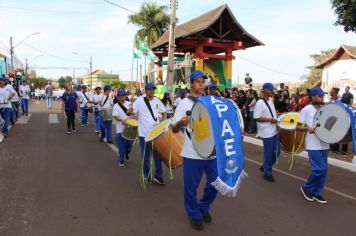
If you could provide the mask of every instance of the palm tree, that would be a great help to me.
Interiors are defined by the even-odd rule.
[[[155,43],[168,28],[169,26],[170,18],[166,11],[168,7],[163,5],[157,5],[154,1],[149,3],[144,3],[142,4],[138,13],[135,13],[128,16],[128,22],[141,27],[138,31],[138,36],[142,39],[147,38],[149,46]]]

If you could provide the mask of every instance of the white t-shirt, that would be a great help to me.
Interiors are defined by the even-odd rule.
[[[20,101],[20,97],[19,97],[17,92],[15,90],[15,95],[12,97],[11,102],[19,102]]]
[[[123,110],[118,103],[116,103],[113,108],[112,116],[118,117],[123,120],[129,119],[126,113]],[[122,133],[124,127],[121,121],[119,121],[115,120],[116,129],[116,133]],[[123,105],[124,105],[128,110],[131,103],[127,101],[125,101]]]
[[[99,104],[102,100],[104,95],[102,93],[98,94],[97,95],[96,93],[92,95],[92,102],[98,102],[98,104],[93,106],[96,108],[98,108],[99,111],[101,108]]]
[[[192,142],[188,135],[187,134],[185,129],[184,132],[184,141],[181,153],[181,156],[187,158],[193,159],[204,160],[196,151],[193,146]],[[191,111],[192,108],[194,103],[191,99],[187,98],[184,98],[179,104],[175,111],[174,117],[173,119],[173,123],[177,123],[179,121],[185,116],[187,111]],[[216,157],[211,157],[214,158]]]
[[[19,86],[19,90],[20,96],[24,99],[29,99],[30,97],[29,98],[30,91],[30,87],[27,85],[21,85]]]
[[[78,94],[79,98],[80,102],[81,100],[80,105],[81,109],[83,107],[85,107],[85,105],[88,101],[89,99],[90,101],[90,94],[86,92],[85,94],[82,92],[81,92]]]
[[[179,103],[182,101],[181,97],[179,97],[176,99],[175,100],[173,105],[176,107],[178,107]]]
[[[101,108],[111,108],[113,105],[113,98],[112,98],[110,94],[109,97],[106,102],[104,105],[104,103],[107,97],[108,96],[103,94],[103,96],[101,102],[100,101]]]
[[[1,105],[0,103],[0,108],[4,108],[8,107],[9,103],[10,103],[9,99],[10,93],[6,88],[7,87],[1,88],[0,86],[0,99]],[[5,104],[3,103],[6,102]],[[11,104],[10,105],[11,107]]]
[[[305,139],[306,147],[307,150],[328,150],[330,145],[320,140],[315,134],[310,134],[308,131]],[[300,114],[299,121],[300,123],[304,123],[305,124],[309,127],[313,127],[313,122],[315,114],[318,110],[312,105],[308,105],[302,109]]]
[[[135,112],[138,116],[138,120],[139,124],[138,129],[140,138],[141,137],[146,137],[153,127],[159,123],[159,119],[157,117],[162,113],[166,111],[165,107],[161,100],[156,97],[155,97],[150,101],[149,102],[151,106],[154,116],[158,120],[156,121],[154,120],[144,100],[144,97],[140,97],[134,102],[133,106],[134,114]]]
[[[167,113],[169,111],[173,111],[172,107],[168,101],[167,100],[167,104],[165,106]]]
[[[13,87],[9,84],[8,84],[4,87],[6,91],[7,90],[10,94],[11,95],[12,94],[16,94],[16,92]],[[11,102],[10,100],[6,107],[8,108],[12,108]]]
[[[273,115],[273,117],[272,117],[270,112],[268,108],[263,99],[259,99],[256,104],[254,110],[253,118],[255,119],[262,118],[274,118],[277,119],[277,117],[275,108],[272,97],[271,99],[270,97],[267,103],[268,103],[272,111]],[[277,128],[276,124],[273,124],[269,122],[257,122],[257,126],[258,136],[262,138],[268,138],[272,137],[277,134]]]

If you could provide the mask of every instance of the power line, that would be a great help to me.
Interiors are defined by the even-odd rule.
[[[127,8],[120,5],[107,0],[102,0],[110,4],[118,7],[125,10],[130,12],[133,13],[138,13],[132,10]]]

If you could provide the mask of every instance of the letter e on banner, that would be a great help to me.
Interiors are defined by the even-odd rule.
[[[224,140],[225,142],[225,150],[227,158],[229,156],[235,155],[236,153],[236,151],[234,151],[230,150],[234,148],[233,147],[232,145],[229,145],[234,142],[234,139],[228,139]]]

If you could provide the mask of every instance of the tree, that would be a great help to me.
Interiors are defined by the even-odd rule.
[[[34,78],[28,79],[29,84],[32,84],[33,83],[35,88],[39,88],[41,89],[45,88],[45,87],[47,83],[48,82],[46,78],[42,77],[36,77],[38,78]]]
[[[130,14],[128,17],[128,22],[142,28],[138,30],[138,36],[143,40],[146,36],[149,46],[155,43],[168,28],[170,21],[170,16],[166,12],[169,7],[162,5],[157,5],[155,2],[145,3],[142,4],[138,13]]]
[[[70,76],[63,77],[63,76],[58,79],[58,84],[59,88],[65,88],[65,86],[72,83],[72,77]]]
[[[111,80],[107,83],[114,88],[125,88],[127,85],[125,82],[118,80]]]
[[[313,59],[314,62],[313,65],[307,67],[309,70],[309,75],[305,76],[306,80],[300,87],[300,90],[304,90],[311,87],[317,82],[321,79],[321,70],[314,67],[317,65],[322,63],[330,57],[336,50],[337,49],[329,49],[327,50],[323,50],[319,53],[313,54],[309,56],[309,57]]]
[[[344,27],[344,31],[347,32],[351,31],[356,33],[356,0],[331,0],[332,8],[334,9],[335,13],[337,16],[337,21],[333,24],[337,26],[340,25]]]

